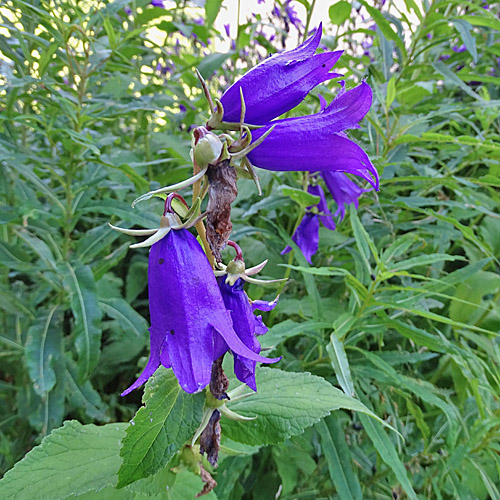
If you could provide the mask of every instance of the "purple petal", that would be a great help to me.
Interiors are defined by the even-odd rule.
[[[255,336],[257,334],[265,333],[267,329],[260,318],[255,317],[252,311],[253,308],[251,302],[243,289],[243,280],[237,280],[233,287],[225,282],[225,277],[218,277],[218,282],[225,305],[228,311],[230,311],[234,330],[238,339],[253,356],[257,356],[260,351],[260,345]],[[234,356],[234,368],[235,374],[239,380],[245,383],[254,390],[256,390],[255,377],[255,368],[257,359],[250,357],[240,349],[236,350],[230,346]],[[273,360],[259,357],[267,362],[273,362]]]
[[[160,365],[160,352],[164,339],[164,337],[161,333],[150,328],[149,330],[150,334],[150,357],[146,366],[138,378],[131,386],[121,393],[122,397],[144,384],[154,373]]]
[[[267,333],[268,329],[268,327],[263,323],[262,316],[261,317],[260,315],[255,317],[255,335],[263,335]]]
[[[292,239],[300,249],[309,264],[312,264],[311,259],[313,255],[317,252],[319,243],[319,218],[317,215],[310,213],[306,213],[293,235]],[[283,254],[288,253],[292,248],[288,246],[280,253]]]
[[[152,246],[149,257],[148,276],[150,311],[152,328],[161,332],[165,339],[165,350],[174,372],[182,388],[187,392],[198,392],[209,383],[213,358],[213,334],[211,326],[206,319],[207,314],[215,310],[226,311],[208,259],[194,236],[186,230],[171,231],[161,240]]]
[[[314,87],[323,82],[340,75],[329,72],[341,56],[342,51],[321,53],[314,55],[321,37],[321,25],[316,34],[294,50],[284,52],[272,56],[250,70],[237,82],[227,89],[221,99],[224,109],[224,121],[236,122],[240,120],[241,107],[240,88],[242,89],[246,106],[245,122],[253,124],[263,124],[298,105]]]
[[[235,332],[231,324],[231,319],[229,314],[227,311],[223,312],[218,311],[213,313],[209,316],[208,321],[213,327],[223,338],[229,347],[234,353],[254,361],[262,363],[273,363],[278,361],[282,358],[266,358],[255,353],[243,343]]]
[[[358,121],[362,119],[370,108],[372,98],[371,89],[365,82],[357,87],[342,94],[320,113],[301,117],[273,121],[252,133],[254,141],[262,136],[270,127],[276,126],[263,143],[249,153],[248,157],[255,166],[271,170],[294,170],[313,171],[322,170],[346,172],[370,178],[370,173],[374,179],[370,181],[378,190],[378,173],[363,150],[345,136],[343,129],[357,127]]]
[[[251,306],[253,311],[258,310],[267,312],[272,310],[276,307],[279,297],[276,297],[274,300],[269,302],[260,300],[251,301]]]
[[[322,223],[326,228],[331,230],[335,230],[336,228],[335,222],[333,221],[333,217],[328,207],[324,192],[320,185],[311,185],[307,188],[309,193],[320,197],[320,200],[316,208],[320,211],[319,216]]]
[[[338,207],[335,215],[341,214],[341,220],[344,218],[346,210],[346,205],[353,203],[357,209],[359,204],[358,200],[361,195],[370,190],[360,188],[355,182],[348,178],[345,174],[336,172],[329,172],[323,171],[321,173],[326,185]]]

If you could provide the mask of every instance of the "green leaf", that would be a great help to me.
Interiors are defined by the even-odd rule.
[[[214,72],[219,69],[222,64],[234,53],[232,51],[227,53],[214,53],[210,54],[202,59],[197,68],[204,79],[207,79],[213,76]]]
[[[307,207],[313,205],[317,205],[320,200],[319,196],[312,195],[306,191],[299,189],[284,186],[279,188],[284,196],[288,196],[294,201],[302,207]]]
[[[361,487],[352,465],[353,460],[345,439],[343,430],[335,414],[332,414],[317,424],[316,427],[320,435],[323,453],[327,461],[330,476],[335,487],[340,500],[362,500],[362,496]]]
[[[314,424],[334,410],[342,408],[366,413],[380,421],[380,419],[358,400],[351,397],[334,387],[323,378],[306,373],[287,372],[277,369],[261,368],[255,372],[258,392],[238,401],[227,403],[228,408],[237,413],[250,417],[257,416],[255,420],[242,422],[223,419],[222,424],[223,433],[232,439],[243,443],[254,445],[277,443],[302,433],[306,428]]]
[[[144,406],[139,409],[127,430],[120,453],[123,458],[123,463],[119,471],[119,482],[118,487],[126,486],[136,480],[150,476],[165,466],[174,455],[195,432],[201,421],[204,402],[204,394],[191,395],[181,389],[173,372],[160,367],[147,383],[143,398]]]
[[[351,11],[351,7],[350,3],[344,0],[340,0],[342,1],[337,2],[330,7],[328,12],[332,24],[340,26],[350,17]]]
[[[82,494],[89,491],[98,491],[107,486],[116,485],[116,474],[120,463],[119,450],[120,442],[125,434],[126,424],[120,423],[107,424],[103,426],[83,425],[76,421],[66,421],[62,427],[55,430],[10,470],[0,482],[0,497],[4,500],[25,500],[29,499],[52,500]]]
[[[476,44],[476,40],[472,33],[472,27],[470,23],[463,19],[452,19],[452,22],[459,33],[469,53],[472,55],[474,63],[477,63],[478,56],[477,51]]]
[[[79,356],[78,363],[78,377],[81,382],[89,378],[99,359],[101,339],[100,321],[102,314],[98,304],[96,286],[90,266],[78,265],[74,267],[67,261],[61,268],[64,284],[69,294],[71,307],[74,318],[74,327],[75,345]]]
[[[193,500],[198,493],[202,490],[204,483],[199,476],[185,469],[183,469],[175,475],[175,481],[173,486],[169,487],[166,493],[162,493],[162,498],[169,500]],[[202,497],[205,500],[218,500],[216,495],[213,491]]]
[[[332,363],[339,384],[347,395],[354,397],[355,395],[354,387],[348,362],[343,343],[338,339],[336,334],[332,333],[330,336],[330,343],[325,346]]]
[[[148,322],[130,306],[128,302],[120,298],[110,298],[108,299],[101,299],[100,304],[103,311],[106,314],[117,321],[123,329],[131,332],[140,339],[144,339],[148,337]]]
[[[362,413],[358,415],[365,431],[372,442],[375,449],[382,459],[393,471],[401,486],[411,500],[419,500],[408,477],[404,463],[401,461],[394,445],[380,424]]]
[[[393,102],[396,96],[396,81],[394,77],[391,77],[391,78],[387,84],[386,103],[386,107],[389,109]]]
[[[372,254],[377,264],[380,262],[377,250],[373,242],[361,223],[358,216],[355,206],[351,203],[350,208],[350,216],[351,224],[358,249],[368,272],[371,273],[371,267],[369,262],[370,258],[370,254]]]
[[[308,335],[310,332],[319,336],[318,331],[327,328],[331,328],[331,323],[325,322],[308,321],[300,323],[297,323],[288,319],[271,327],[265,336],[260,337],[260,343],[263,348],[275,347],[288,338],[298,335]]]
[[[475,99],[479,100],[483,100],[481,96],[480,96],[475,92],[458,77],[447,65],[440,61],[437,61],[432,63],[433,68],[444,77],[446,82],[457,86],[467,94]]]
[[[389,40],[394,41],[396,45],[400,50],[404,57],[406,57],[406,49],[403,41],[399,38],[398,34],[394,31],[391,25],[384,16],[377,8],[373,7],[363,0],[359,0],[361,4],[363,4],[377,25],[384,36]]]
[[[29,328],[25,348],[26,361],[29,374],[32,381],[35,392],[41,396],[46,398],[48,392],[52,390],[55,385],[57,380],[54,365],[58,360],[62,359],[62,311],[55,307],[47,312],[39,313],[33,325]]]
[[[82,408],[88,417],[103,422],[109,422],[110,418],[107,414],[107,407],[103,402],[98,392],[94,389],[90,380],[88,380],[83,383],[79,383],[77,376],[77,367],[75,362],[68,357],[66,360],[66,369],[65,374],[66,384],[68,388],[68,393],[67,397],[70,403],[77,408]]]
[[[205,24],[207,28],[211,28],[219,13],[222,4],[222,0],[206,0],[205,7]]]
[[[455,299],[467,300],[470,303],[466,304],[459,300],[452,300],[449,311],[451,320],[464,323],[472,322],[476,319],[476,315],[484,313],[485,309],[480,307],[483,296],[500,290],[500,276],[491,272],[481,271],[458,286],[455,295]]]

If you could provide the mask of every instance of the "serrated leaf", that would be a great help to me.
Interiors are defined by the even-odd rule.
[[[118,487],[122,487],[136,480],[150,476],[166,465],[173,456],[195,432],[201,421],[204,402],[204,394],[188,394],[181,389],[173,372],[160,367],[147,383],[143,398],[144,406],[139,409],[128,428],[120,453],[123,458],[123,463],[119,471],[119,482]]]
[[[102,314],[98,304],[96,286],[90,266],[78,265],[74,267],[67,261],[61,268],[61,272],[64,276],[64,285],[69,294],[71,307],[74,317],[74,332],[75,344],[78,355],[78,378],[82,381],[89,378],[99,359],[101,339],[101,331],[99,327]]]
[[[116,482],[116,474],[120,463],[119,450],[120,442],[125,434],[126,424],[120,423],[107,424],[103,426],[83,425],[76,421],[66,421],[62,427],[55,430],[10,470],[0,482],[0,497],[4,500],[25,500],[29,499],[52,500],[81,494],[91,491],[98,491],[107,486],[113,486]]]
[[[379,420],[369,409],[358,400],[351,397],[334,387],[323,378],[306,373],[287,372],[277,369],[261,368],[255,372],[258,392],[246,398],[226,405],[234,412],[250,417],[257,416],[255,420],[242,422],[222,419],[222,430],[225,435],[236,441],[253,445],[258,445],[278,443],[301,433],[308,427],[314,424],[334,410],[342,408],[366,413]]]

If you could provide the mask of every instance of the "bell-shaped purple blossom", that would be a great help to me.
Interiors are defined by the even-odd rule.
[[[253,312],[256,309],[268,311],[273,309],[276,305],[277,301],[270,302],[258,301],[252,303],[243,289],[243,280],[239,279],[233,285],[227,284],[225,276],[222,276],[217,279],[226,308],[230,311],[234,329],[240,340],[244,344],[256,354],[260,353],[261,347],[255,335],[261,335],[267,332],[267,327],[263,324],[261,316],[255,316]],[[234,372],[238,380],[246,384],[252,389],[256,391],[255,373],[256,361],[233,351],[234,359]],[[220,336],[216,344],[216,356],[221,355],[229,349],[227,344]]]
[[[320,200],[317,205],[307,207],[307,211],[299,225],[292,236],[292,240],[297,244],[307,261],[311,264],[311,258],[317,252],[319,243],[319,221],[328,229],[335,230],[336,226],[331,213],[328,207],[324,192],[320,185],[309,185],[308,192],[313,195],[318,196]],[[292,247],[288,246],[281,252],[282,255],[291,251]]]
[[[257,125],[264,124],[286,112],[298,105],[314,87],[323,82],[341,75],[329,72],[341,56],[342,51],[314,54],[321,40],[321,24],[315,34],[300,46],[292,50],[273,55],[247,72],[243,77],[226,90],[221,99],[224,110],[223,121],[228,122],[239,122],[241,111],[241,102],[240,89],[242,90],[246,106],[245,123]]]
[[[312,264],[311,257],[317,252],[319,244],[319,219],[318,215],[311,212],[307,212],[292,236],[292,240],[298,245],[308,263]],[[288,245],[281,253],[282,255],[288,253],[293,249]]]
[[[370,191],[370,189],[364,189],[358,186],[355,182],[350,179],[343,172],[336,172],[322,171],[321,175],[332,197],[337,205],[337,209],[334,215],[336,216],[340,214],[341,221],[344,218],[346,210],[346,206],[353,203],[357,209],[359,205],[359,197],[365,192]]]
[[[255,362],[272,363],[278,360],[265,358],[259,355],[250,347],[245,344],[234,330],[230,312],[227,310],[214,274],[206,255],[194,236],[187,229],[171,230],[159,241],[152,245],[149,257],[148,278],[150,313],[151,318],[150,339],[151,354],[147,365],[135,383],[122,393],[123,396],[145,383],[161,364],[166,367],[172,367],[181,387],[188,393],[200,392],[210,381],[213,361],[221,355],[215,352],[216,339],[221,338],[234,354]]]
[[[344,130],[358,127],[358,123],[369,111],[372,101],[372,93],[369,86],[364,82],[358,86],[342,93],[320,112],[312,115],[273,121],[251,133],[254,141],[274,126],[274,128],[261,144],[251,151],[247,156],[253,165],[269,170],[282,171],[333,171],[350,173],[361,177],[368,181],[377,190],[379,181],[377,171],[364,151],[344,134]]]

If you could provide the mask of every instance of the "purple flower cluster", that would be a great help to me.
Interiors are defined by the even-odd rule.
[[[267,363],[277,362],[279,358],[272,359],[259,356],[260,347],[254,336],[265,333],[266,329],[261,320],[253,315],[254,308],[238,282],[233,286],[227,285],[223,279],[217,281],[206,255],[194,236],[187,229],[173,229],[159,241],[153,244],[149,256],[148,275],[149,300],[151,321],[150,336],[150,358],[139,378],[121,394],[126,395],[146,382],[161,364],[167,368],[172,368],[182,388],[189,393],[199,392],[210,383],[213,362],[229,350],[235,355],[235,373],[238,378],[256,391],[254,374],[256,362]],[[269,303],[267,309],[265,305],[257,305],[258,309],[270,310],[275,303]]]
[[[364,151],[345,134],[345,130],[356,128],[371,107],[372,99],[371,88],[364,82],[349,91],[342,90],[328,106],[320,96],[323,105],[320,112],[312,115],[281,119],[276,118],[294,108],[319,84],[342,75],[330,71],[341,56],[342,51],[315,54],[321,38],[321,25],[314,35],[296,49],[274,55],[249,71],[223,94],[221,101],[224,111],[223,118],[224,122],[238,122],[241,112],[241,92],[246,106],[245,123],[262,127],[251,132],[254,141],[269,133],[261,144],[248,154],[248,159],[257,167],[278,171],[302,171],[319,172],[337,206],[335,214],[344,217],[346,205],[353,203],[357,206],[358,199],[364,191],[345,174],[351,174],[362,178],[378,191],[379,179],[377,171]],[[293,238],[309,261],[318,248],[319,220],[329,229],[336,229],[322,189],[319,185],[309,186],[309,192],[316,194],[321,198],[318,207],[309,207]],[[283,252],[290,251],[288,246]]]
[[[189,221],[182,223],[171,208],[172,194],[167,197],[165,212],[158,230],[121,230],[127,234],[151,235],[141,246],[152,245],[149,257],[148,276],[151,324],[150,333],[151,354],[148,363],[136,382],[122,394],[127,394],[144,383],[160,365],[172,368],[182,388],[189,393],[198,392],[214,381],[214,368],[226,352],[233,353],[235,376],[256,391],[255,368],[257,362],[272,363],[279,360],[261,357],[257,336],[267,331],[261,317],[253,315],[255,309],[270,311],[277,302],[251,302],[243,289],[242,280],[261,283],[250,276],[260,271],[264,264],[245,270],[240,249],[232,242],[228,243],[237,249],[238,256],[225,267],[221,262],[220,251],[226,243],[232,226],[229,215],[236,191],[236,176],[232,162],[237,157],[264,169],[282,171],[308,171],[312,173],[308,192],[319,197],[319,203],[308,208],[293,237],[309,262],[318,248],[318,233],[320,222],[331,231],[336,227],[333,217],[343,218],[348,204],[358,204],[358,199],[364,191],[345,174],[355,175],[367,181],[373,188],[378,189],[378,174],[365,152],[345,135],[345,130],[355,128],[370,109],[372,98],[371,89],[365,82],[345,92],[344,86],[329,105],[323,98],[321,111],[311,115],[282,119],[278,117],[296,107],[317,85],[342,75],[330,71],[341,56],[341,51],[316,54],[321,37],[321,25],[314,35],[296,49],[272,56],[249,71],[223,94],[216,111],[205,127],[198,127],[193,152],[194,164],[205,171],[194,176],[200,179],[206,174],[209,183],[206,238],[218,264],[215,272],[197,239],[186,229]],[[246,110],[244,118],[245,125],[259,126],[240,139],[234,155],[230,143],[221,157],[223,146],[219,137],[209,130],[215,128],[240,129],[242,95]],[[337,206],[334,215],[330,211],[321,182],[326,186]],[[168,192],[164,188],[150,193]]]

